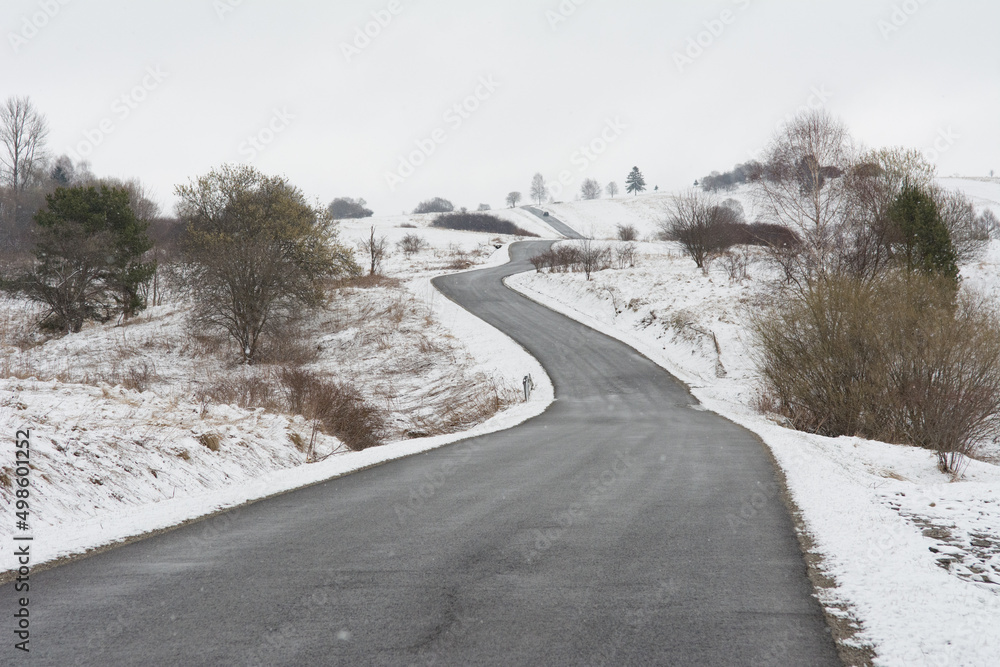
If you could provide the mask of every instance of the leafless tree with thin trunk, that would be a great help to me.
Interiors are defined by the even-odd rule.
[[[854,146],[845,125],[824,110],[811,110],[797,116],[778,131],[767,150],[763,168],[751,176],[756,185],[757,200],[764,214],[774,222],[796,229],[803,238],[805,252],[811,255],[809,265],[821,270],[829,266],[836,244],[836,238],[847,211],[848,185],[845,176],[854,164]]]
[[[536,173],[532,180],[530,194],[539,206],[549,193],[544,178],[541,173]]]
[[[614,198],[620,191],[618,184],[615,182],[610,182],[607,186],[606,191],[611,198]]]
[[[363,254],[369,258],[370,264],[369,275],[373,276],[378,275],[381,271],[383,262],[387,257],[389,253],[389,243],[387,237],[383,236],[376,236],[375,228],[373,225],[370,229],[370,236],[359,243],[359,249]]]
[[[0,143],[3,147],[0,157],[3,181],[16,191],[24,191],[28,185],[35,171],[45,160],[45,144],[48,134],[48,124],[44,115],[38,112],[29,97],[9,97],[0,108]]]
[[[582,184],[581,189],[581,195],[584,200],[595,200],[601,198],[602,189],[599,183],[593,179],[585,179]]]

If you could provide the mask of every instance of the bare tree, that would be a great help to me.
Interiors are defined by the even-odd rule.
[[[536,173],[532,180],[530,194],[539,206],[548,195],[548,189],[546,185],[544,177],[541,173]]]
[[[612,181],[607,186],[606,191],[613,199],[620,191],[619,187],[616,182]]]
[[[0,142],[3,146],[3,150],[0,154],[0,165],[3,169],[3,180],[16,191],[23,191],[29,183],[35,171],[45,161],[45,143],[48,136],[48,124],[45,116],[37,112],[29,97],[9,97],[0,108]]]
[[[720,237],[720,225],[734,215],[731,210],[717,205],[711,196],[695,188],[681,195],[674,196],[671,201],[667,216],[660,224],[661,238],[679,242],[698,267],[704,270],[709,256],[725,244]]]
[[[581,195],[584,200],[595,200],[601,198],[602,189],[599,183],[593,179],[585,179],[582,184],[581,189]]]
[[[1000,235],[1000,221],[992,210],[987,208],[979,215],[979,226],[983,229],[987,230],[990,237],[995,239],[999,233]]]
[[[964,262],[971,260],[989,241],[990,231],[988,226],[981,224],[981,219],[976,213],[974,205],[964,193],[958,190],[947,190],[940,188],[933,188],[931,192],[943,221],[947,227],[959,261]]]
[[[381,271],[384,260],[388,257],[389,251],[389,243],[387,237],[383,236],[376,236],[375,227],[371,225],[369,238],[361,241],[358,245],[360,251],[369,258],[370,264],[369,275],[373,276],[378,275]]]
[[[506,201],[509,207],[512,208],[516,207],[522,199],[522,194],[519,192],[512,192],[507,195]]]
[[[867,152],[860,156],[844,177],[846,204],[843,222],[836,234],[837,256],[836,267],[862,280],[874,279],[894,258],[894,247],[900,244],[899,231],[891,219],[890,210],[908,184],[928,191],[934,188],[935,167],[927,162],[919,151],[901,148],[886,148]]]
[[[99,186],[104,185],[113,189],[122,189],[128,193],[130,205],[137,219],[143,222],[148,223],[158,217],[160,213],[160,205],[154,200],[152,191],[138,179],[134,178],[126,180],[111,177],[90,180],[88,184]]]
[[[847,208],[848,186],[844,176],[854,164],[854,147],[845,125],[824,110],[811,110],[797,116],[778,131],[767,150],[764,167],[751,177],[757,185],[757,198],[765,214],[775,222],[797,229],[803,237],[805,249],[812,257],[812,264],[818,268],[826,268],[835,245],[835,239]]]

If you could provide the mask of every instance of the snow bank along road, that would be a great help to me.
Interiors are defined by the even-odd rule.
[[[839,660],[811,588],[787,510],[777,498],[760,505],[752,523],[726,521],[751,499],[775,496],[759,492],[777,480],[763,445],[748,432],[702,409],[679,382],[631,349],[503,288],[501,278],[530,267],[525,259],[547,242],[515,244],[511,265],[437,279],[444,293],[519,341],[547,367],[556,387],[556,402],[545,414],[509,431],[470,440],[249,506],[207,532],[197,524],[31,576],[31,665],[103,665],[504,664],[837,665]],[[18,596],[8,585],[0,603],[0,617],[12,624]],[[0,651],[3,664],[12,664],[12,639]]]

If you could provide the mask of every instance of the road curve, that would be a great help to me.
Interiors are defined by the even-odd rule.
[[[580,240],[584,239],[585,237],[558,219],[551,215],[547,215],[540,209],[530,206],[525,206],[524,209],[537,217],[544,223],[563,236],[569,239]]]
[[[511,265],[437,279],[438,288],[479,316],[509,333],[541,361],[555,382],[557,400],[546,413],[510,431],[481,437],[246,507],[227,515],[31,576],[31,665],[39,665],[747,665],[839,665],[836,652],[808,580],[791,521],[775,489],[776,475],[761,443],[751,433],[701,409],[683,385],[630,348],[521,297],[501,285],[502,277],[529,268],[526,258],[547,242],[515,244]],[[15,593],[6,586],[0,614],[12,628]],[[15,665],[11,639],[8,633],[0,662]]]

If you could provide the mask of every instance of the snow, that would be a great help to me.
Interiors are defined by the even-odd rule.
[[[960,190],[966,194],[980,213],[987,208],[991,209],[996,216],[1000,219],[1000,178],[982,178],[978,179],[962,178],[939,178],[938,182],[940,186],[950,190]]]
[[[764,417],[755,408],[757,391],[746,312],[769,304],[764,287],[772,273],[759,262],[752,263],[749,280],[732,283],[717,261],[706,276],[675,244],[642,243],[636,269],[599,271],[589,283],[582,274],[521,274],[508,279],[509,286],[550,307],[629,344],[688,384],[704,406],[756,432],[773,451],[825,573],[837,586],[817,591],[828,611],[861,626],[851,643],[876,649],[876,665],[1000,665],[1000,466],[1000,445],[987,441],[959,479],[939,472],[934,452],[851,437],[829,438],[792,431]],[[622,206],[611,216],[611,202],[559,205],[560,212],[572,211],[578,223],[607,215],[609,221],[650,229],[656,202],[663,195]],[[963,268],[964,284],[1000,298],[1000,241],[993,241],[976,262]],[[944,186],[969,188],[979,207],[1000,201],[1000,183],[963,182]],[[753,498],[732,511],[728,521],[753,521]]]
[[[210,355],[191,353],[197,345],[185,329],[183,300],[152,308],[128,326],[88,325],[81,334],[41,342],[31,328],[32,306],[9,299],[0,304],[0,359],[6,379],[0,379],[0,425],[9,435],[0,467],[0,497],[10,519],[0,522],[0,536],[7,537],[14,531],[13,489],[3,481],[13,478],[13,435],[18,428],[32,428],[31,515],[35,566],[234,508],[243,504],[476,436],[509,428],[543,412],[553,400],[553,387],[542,367],[515,342],[443,297],[431,285],[432,277],[452,272],[450,264],[498,265],[507,262],[510,238],[422,228],[418,215],[355,221],[341,225],[342,240],[351,244],[367,235],[371,226],[394,242],[408,233],[419,233],[432,247],[410,258],[394,250],[387,263],[388,274],[404,279],[400,286],[342,292],[343,306],[302,325],[324,351],[305,367],[336,378],[351,378],[372,401],[386,400],[397,436],[431,425],[434,436],[404,439],[358,453],[346,452],[337,439],[317,433],[317,463],[309,463],[293,440],[310,441],[312,426],[303,418],[199,400],[199,389],[215,377],[235,382],[245,373]],[[481,423],[469,423],[459,432],[448,432],[443,414],[468,391],[498,390],[508,408]],[[123,381],[137,366],[153,370],[138,389],[126,389]],[[519,397],[522,378],[531,373],[536,385],[529,403]],[[0,556],[0,571],[12,570],[16,563],[11,551]]]
[[[614,199],[605,199],[547,204],[540,207],[582,234],[597,239],[617,239],[617,225],[627,224],[635,227],[641,240],[650,241],[658,238],[661,223],[668,217],[672,198],[678,193],[655,192],[636,195],[621,195]],[[742,205],[747,219],[751,221],[758,215],[748,188],[739,188],[733,191],[717,193],[714,197],[720,202],[733,198]]]

